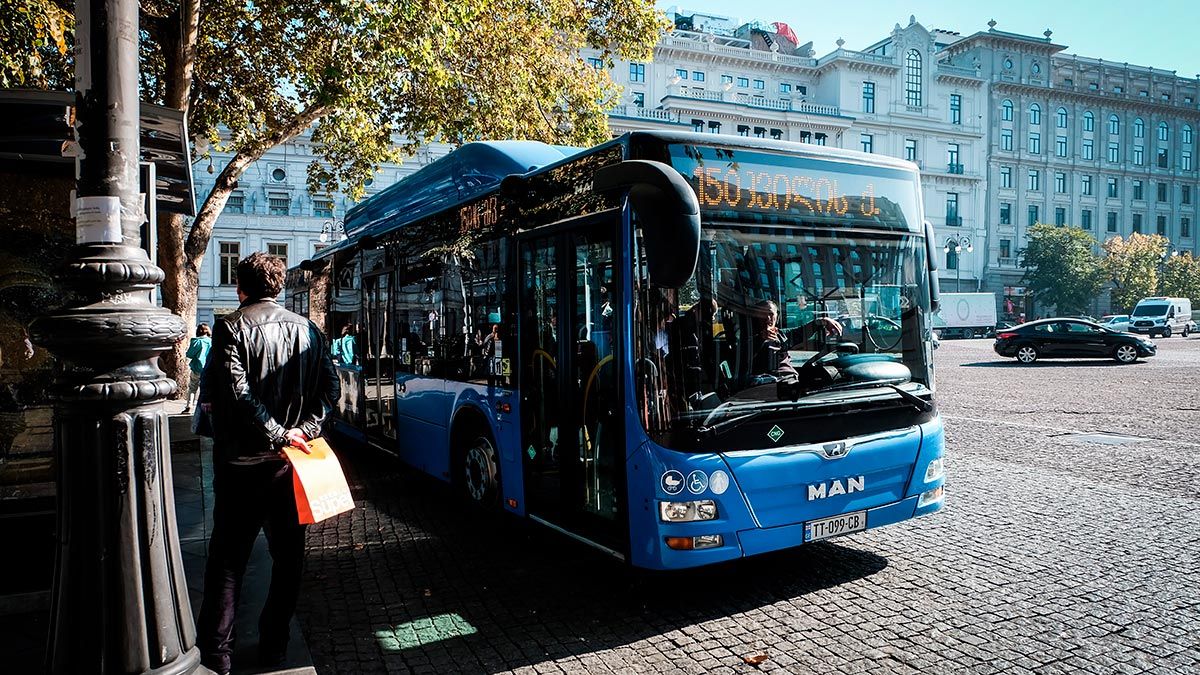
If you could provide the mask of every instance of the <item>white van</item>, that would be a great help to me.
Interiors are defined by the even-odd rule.
[[[1186,298],[1150,297],[1139,301],[1130,316],[1130,332],[1150,335],[1152,337],[1158,335],[1169,337],[1176,333],[1186,338],[1196,327],[1192,319],[1191,301]]]

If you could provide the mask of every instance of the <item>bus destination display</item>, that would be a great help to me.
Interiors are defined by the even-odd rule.
[[[692,179],[701,207],[793,212],[798,209],[803,214],[836,215],[843,216],[849,213],[852,201],[857,204],[858,215],[871,218],[881,213],[876,204],[875,184],[871,181],[861,185],[862,193],[849,199],[840,187],[838,176],[810,175],[781,171],[707,167],[697,165],[693,172]]]

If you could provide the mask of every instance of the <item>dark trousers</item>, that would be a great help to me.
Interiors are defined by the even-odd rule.
[[[259,653],[281,652],[287,645],[290,621],[296,606],[301,578],[305,539],[305,526],[299,524],[294,497],[291,466],[285,462],[273,460],[259,465],[238,466],[217,462],[214,468],[214,521],[206,565],[204,595],[197,626],[198,644],[206,665],[219,671],[228,670],[233,649],[235,614],[247,562],[259,532],[264,526],[273,563],[268,597],[259,619]]]

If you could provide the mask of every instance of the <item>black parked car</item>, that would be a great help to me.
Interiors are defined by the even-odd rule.
[[[1131,363],[1140,358],[1156,355],[1156,345],[1148,338],[1114,331],[1093,323],[1076,319],[1062,318],[1053,318],[1031,322],[997,332],[994,349],[1001,356],[1014,357],[1022,363],[1029,364],[1041,358],[1060,358],[1067,357],[1090,358],[1110,357],[1122,363]]]

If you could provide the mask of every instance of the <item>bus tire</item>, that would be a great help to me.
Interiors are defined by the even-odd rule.
[[[477,424],[467,424],[455,433],[456,441],[454,445],[455,471],[454,483],[469,503],[481,508],[489,509],[498,507],[500,502],[500,459],[496,445],[490,434]]]

